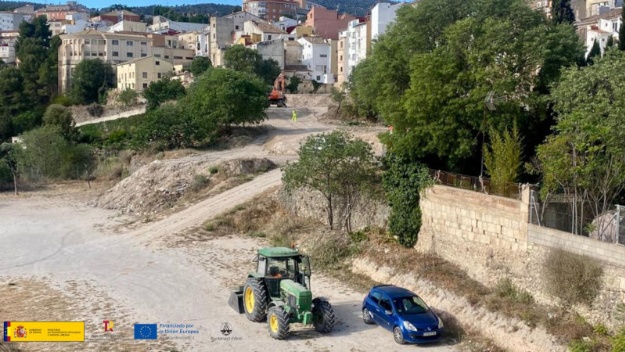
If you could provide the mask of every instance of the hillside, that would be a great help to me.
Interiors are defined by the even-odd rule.
[[[340,13],[346,13],[351,14],[355,16],[364,16],[368,14],[371,8],[373,8],[380,0],[315,0],[315,2],[329,9],[338,9]]]

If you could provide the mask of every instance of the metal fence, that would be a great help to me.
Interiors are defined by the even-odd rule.
[[[493,184],[490,179],[484,178],[481,176],[471,176],[438,170],[434,170],[430,169],[429,172],[435,183],[448,186],[470,190],[483,193],[501,196],[514,199],[521,199],[521,184],[515,183]]]
[[[588,237],[604,242],[625,245],[625,207],[618,205],[603,214],[595,217],[589,207],[579,202],[575,208],[573,206],[575,203],[570,199],[564,196],[560,196],[546,203],[542,202],[537,191],[532,190],[530,197],[530,213],[529,222],[533,224]]]

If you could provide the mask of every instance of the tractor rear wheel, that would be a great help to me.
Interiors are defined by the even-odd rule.
[[[267,303],[268,299],[266,286],[261,280],[253,278],[249,278],[244,287],[243,297],[245,314],[250,321],[259,322],[263,321],[266,317]]]
[[[281,340],[285,339],[288,335],[289,331],[289,319],[288,315],[284,309],[278,306],[270,307],[267,318],[268,328],[271,337],[275,339]]]
[[[324,299],[317,298],[312,301],[314,306],[312,310],[313,318],[313,324],[317,332],[324,333],[330,333],[333,329],[335,325],[336,321],[334,311],[331,305],[328,301]]]

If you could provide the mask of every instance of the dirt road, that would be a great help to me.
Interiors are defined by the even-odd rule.
[[[60,197],[45,197],[34,195],[17,198],[7,195],[0,196],[0,320],[81,320],[86,322],[86,342],[59,344],[20,344],[24,350],[43,351],[123,350],[136,351],[158,350],[199,351],[407,351],[415,347],[395,345],[391,333],[362,323],[360,316],[361,293],[353,291],[341,283],[321,275],[314,275],[312,285],[314,294],[328,297],[335,308],[339,322],[335,332],[326,336],[299,326],[287,341],[277,341],[270,338],[265,325],[247,321],[244,316],[234,313],[226,304],[230,288],[243,281],[246,272],[251,270],[254,251],[265,244],[261,240],[234,236],[203,242],[190,242],[182,246],[167,245],[179,232],[186,231],[280,183],[280,170],[274,170],[165,218],[130,229],[122,226],[124,220],[112,211],[91,207]],[[286,121],[284,110],[271,111],[270,125],[275,129],[263,143],[252,147],[258,153],[277,158],[286,158],[303,137],[309,134],[334,128],[317,121],[313,112],[302,110],[297,124]],[[175,324],[160,332],[158,341],[133,341],[133,323]],[[452,351],[452,347],[445,342],[427,347],[427,351]],[[102,320],[111,320],[116,323],[114,332],[104,332]],[[27,290],[36,286],[31,282],[43,282],[46,291],[36,294]],[[58,297],[56,305],[43,304],[42,297]],[[226,336],[221,331],[225,322],[231,327],[232,333]],[[8,299],[9,297],[40,297],[29,301]],[[217,156],[207,153],[193,158],[209,158]]]

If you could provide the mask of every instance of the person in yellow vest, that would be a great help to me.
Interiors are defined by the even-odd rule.
[[[294,110],[292,110],[292,121],[295,122],[297,121],[297,112]]]

